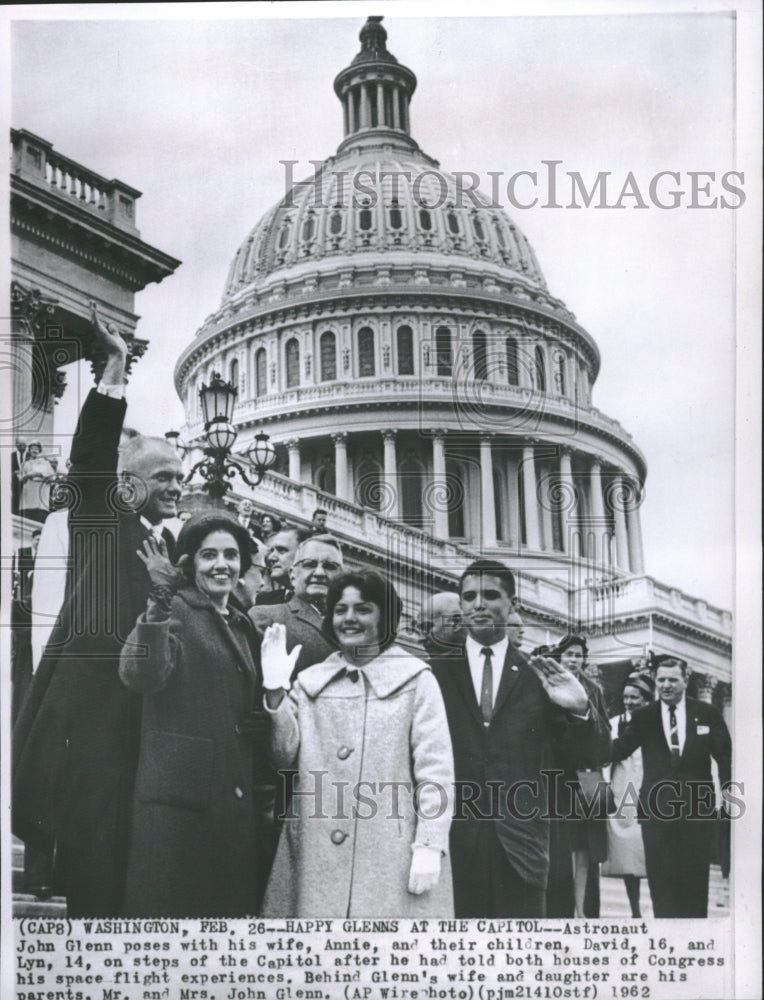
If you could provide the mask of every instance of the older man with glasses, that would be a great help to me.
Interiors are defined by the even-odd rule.
[[[317,535],[298,545],[289,573],[294,593],[290,600],[283,604],[267,606],[254,606],[249,613],[258,631],[262,635],[267,627],[275,622],[283,623],[286,628],[287,651],[291,651],[297,645],[303,646],[295,664],[295,675],[308,666],[321,662],[334,650],[321,632],[327,594],[330,582],[344,569],[342,551],[339,542],[330,535]]]

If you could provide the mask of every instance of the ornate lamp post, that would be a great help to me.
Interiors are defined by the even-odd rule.
[[[209,385],[201,385],[200,398],[208,445],[204,450],[205,457],[195,464],[186,478],[188,483],[198,471],[206,481],[203,488],[212,499],[221,499],[231,487],[231,480],[236,473],[251,487],[256,486],[276,461],[276,451],[268,435],[262,432],[258,434],[246,453],[246,457],[252,468],[249,475],[239,461],[231,457],[230,451],[238,435],[232,423],[233,412],[238,390],[234,385],[223,380],[219,373],[213,372]],[[169,432],[166,437],[179,437],[176,432]],[[180,442],[176,439],[175,446],[179,447]]]

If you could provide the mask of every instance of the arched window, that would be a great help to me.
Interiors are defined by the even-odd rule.
[[[453,235],[459,235],[460,231],[458,216],[454,210],[450,210],[447,214],[447,218],[449,230]]]
[[[499,246],[502,250],[506,250],[506,242],[503,230],[499,221],[495,219],[494,223],[497,240]]]
[[[286,388],[297,387],[300,383],[300,352],[298,340],[292,337],[287,343],[285,348],[286,370]]]
[[[381,506],[382,492],[381,484],[382,480],[382,469],[379,461],[374,458],[372,454],[367,452],[358,467],[357,473],[356,496],[356,502],[360,505],[375,510],[379,510]]]
[[[309,215],[304,221],[302,229],[302,237],[303,241],[308,242],[312,240],[315,232],[315,224],[313,216]]]
[[[394,230],[398,230],[402,228],[402,214],[400,208],[395,204],[389,211],[389,216],[390,228]]]
[[[472,338],[473,360],[473,377],[478,380],[486,380],[488,376],[486,337],[482,331],[475,331]]]
[[[290,220],[286,219],[283,223],[280,232],[278,244],[280,250],[284,250],[287,246],[289,240],[290,230]]]
[[[556,384],[556,390],[558,395],[563,396],[567,395],[566,363],[567,359],[565,354],[561,351],[558,351],[555,356],[556,366],[555,380]]]
[[[337,375],[336,339],[334,332],[326,331],[320,336],[320,377],[322,382],[335,380]]]
[[[485,234],[482,223],[477,216],[473,216],[472,221],[474,231],[477,239],[481,241],[485,241]]]
[[[316,485],[320,491],[331,494],[336,494],[336,479],[334,458],[330,455],[326,455],[321,461],[316,474]]]
[[[419,211],[419,223],[421,228],[426,231],[430,231],[432,228],[432,219],[430,211],[422,207]]]
[[[508,384],[512,386],[519,386],[519,380],[518,345],[514,337],[509,336],[506,341],[505,350],[506,354],[507,380]]]
[[[423,511],[422,497],[423,489],[423,476],[424,470],[422,464],[414,452],[410,450],[400,464],[399,470],[400,476],[400,488],[401,514],[405,522],[421,526]]]
[[[409,326],[401,326],[397,331],[397,349],[398,371],[398,375],[414,375],[413,332]]]
[[[449,328],[441,327],[436,330],[436,371],[438,376],[451,376],[453,368],[453,360],[451,344],[451,334]]]
[[[329,228],[330,234],[337,235],[341,233],[342,229],[342,213],[338,206],[332,213],[330,217]]]
[[[541,392],[546,392],[546,374],[544,354],[541,345],[536,345],[534,352],[535,366],[535,374],[536,388]]]
[[[265,347],[260,347],[255,354],[255,389],[257,397],[267,395],[267,375],[266,352]]]
[[[375,372],[374,339],[373,332],[369,327],[365,327],[358,331],[358,373],[359,377],[367,377],[374,376]]]
[[[229,381],[238,392],[239,386],[239,364],[238,359],[233,359],[230,364],[229,369]]]
[[[360,210],[359,215],[359,229],[362,231],[368,231],[372,229],[373,217],[371,209],[365,207]]]

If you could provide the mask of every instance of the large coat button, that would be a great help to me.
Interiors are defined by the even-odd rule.
[[[237,785],[234,789],[234,794],[237,799],[241,799],[244,797],[244,793],[242,789],[238,786]]]
[[[348,835],[341,830],[336,830],[332,832],[330,839],[336,845],[341,845],[346,839]]]
[[[338,759],[344,760],[348,758],[353,751],[353,749],[343,745],[338,749],[337,753]]]

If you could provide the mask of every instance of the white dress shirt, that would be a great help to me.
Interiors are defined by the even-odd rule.
[[[480,704],[485,659],[481,651],[485,648],[490,648],[493,654],[491,658],[493,687],[492,694],[492,705],[496,704],[496,699],[503,671],[508,645],[508,637],[504,637],[497,643],[490,646],[478,642],[469,634],[466,641],[466,652],[473,686],[478,704]]]
[[[678,741],[680,755],[683,751],[686,738],[686,702],[684,696],[675,707]],[[661,701],[661,714],[663,730],[667,744],[671,749],[670,721],[669,706],[665,702]]]

